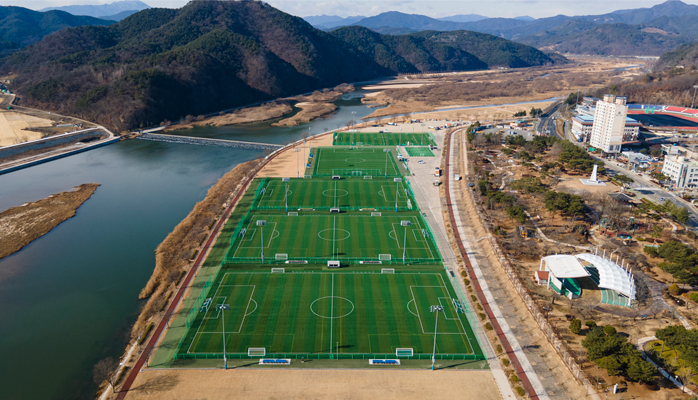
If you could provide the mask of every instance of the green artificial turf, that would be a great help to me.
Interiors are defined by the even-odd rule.
[[[405,148],[409,156],[414,157],[434,157],[434,153],[427,147],[407,147]]]
[[[333,139],[333,145],[338,146],[402,146],[409,145],[413,146],[418,145],[436,145],[432,133],[409,133],[405,132],[395,133],[379,133],[357,132],[335,132]]]
[[[376,177],[401,177],[405,171],[398,166],[394,153],[395,149],[388,148],[387,154],[382,148],[375,147],[373,148],[346,148],[320,147],[311,149],[311,153],[313,156],[311,160],[311,169],[313,177],[344,176],[363,177],[367,176]]]
[[[436,353],[441,355],[478,357],[482,352],[465,317],[463,304],[458,302],[444,271],[392,273],[292,272],[288,266],[285,273],[222,272],[209,293],[212,301],[208,308],[201,311],[179,348],[178,358],[201,358],[223,352],[223,321],[225,320],[225,347],[229,357],[247,357],[248,348],[265,348],[267,355],[291,357],[338,354],[346,358],[364,358],[394,356],[397,348],[412,348],[416,357],[432,353],[436,318],[438,318]],[[437,312],[431,312],[431,305],[441,305],[443,309]],[[230,308],[222,311],[217,308],[218,304],[225,304]]]
[[[362,209],[393,210],[415,210],[417,206],[411,189],[406,181],[397,182],[383,177],[377,177],[373,179],[343,179],[339,180],[323,179],[292,179],[288,182],[284,182],[279,178],[268,178],[260,181],[255,192],[254,210],[281,210],[296,211],[300,209],[326,210],[333,208],[357,211]]]

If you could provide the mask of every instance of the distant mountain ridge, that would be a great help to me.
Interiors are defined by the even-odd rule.
[[[41,40],[44,36],[67,27],[89,25],[106,26],[114,22],[85,16],[76,16],[63,11],[38,12],[26,8],[10,6],[0,6],[0,55],[6,55],[18,50],[23,47]]]
[[[104,16],[113,16],[127,11],[131,11],[135,12],[150,8],[150,6],[138,0],[124,0],[107,4],[95,5],[73,5],[45,8],[38,11],[45,12],[43,11],[57,10],[64,11],[74,15],[89,16],[100,18]]]
[[[471,32],[421,32],[406,36],[381,35],[363,27],[345,27],[329,33],[314,28],[302,19],[284,13],[263,2],[194,1],[179,9],[156,8],[144,10],[108,27],[85,26],[61,30],[7,58],[0,60],[0,74],[12,71],[18,75],[10,87],[21,96],[23,104],[73,115],[96,121],[120,131],[159,124],[166,120],[174,120],[265,100],[288,96],[345,83],[364,81],[403,72],[472,70],[496,66],[518,67],[551,64],[556,61],[536,49],[489,35]]]

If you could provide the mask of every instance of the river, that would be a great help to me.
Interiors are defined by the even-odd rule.
[[[236,149],[129,140],[0,176],[0,210],[37,200],[84,183],[101,183],[94,195],[79,208],[76,215],[13,255],[0,261],[0,399],[92,399],[96,387],[92,380],[92,368],[97,361],[109,356],[118,358],[124,350],[129,330],[139,311],[138,294],[152,273],[155,248],[204,196],[214,182],[237,164],[262,156],[262,152]],[[300,139],[304,133],[316,134],[345,125],[352,117],[360,118],[373,112],[357,100],[361,93],[355,92],[336,102],[340,108],[330,116],[297,127],[271,127],[269,122],[217,128],[198,128],[174,132],[189,135],[272,143],[284,143]]]

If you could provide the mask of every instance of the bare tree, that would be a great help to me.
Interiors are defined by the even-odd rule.
[[[114,393],[116,393],[114,385],[116,376],[115,375],[116,369],[118,365],[118,361],[111,357],[108,357],[96,363],[93,369],[93,379],[96,384],[100,385],[106,380],[108,381]]]

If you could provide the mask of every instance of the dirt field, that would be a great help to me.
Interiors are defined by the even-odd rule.
[[[150,370],[140,373],[126,399],[132,400],[143,399],[153,400],[162,399],[172,400],[187,399],[227,400],[232,399],[313,399],[374,400],[378,398],[385,400],[430,399],[461,399],[492,400],[501,398],[490,371],[412,371],[400,370],[390,371],[368,370],[274,370],[263,369],[219,370]]]
[[[42,138],[47,135],[45,133],[27,130],[26,129],[52,127],[52,121],[47,119],[40,118],[16,112],[0,112],[0,146],[5,146]]]
[[[83,184],[73,190],[59,193],[38,201],[11,208],[0,213],[0,259],[21,249],[28,244],[47,233],[62,222],[74,216],[77,210],[85,201],[89,199],[100,184]]]
[[[329,133],[324,135],[320,135],[309,140],[304,151],[302,146],[297,147],[301,153],[297,155],[295,149],[289,149],[285,150],[264,167],[256,176],[259,177],[291,177],[304,176],[305,169],[303,164],[308,154],[308,147],[332,146],[332,134]],[[300,164],[298,161],[300,158]]]

